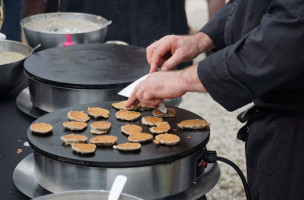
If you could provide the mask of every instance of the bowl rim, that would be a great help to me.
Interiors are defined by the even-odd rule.
[[[58,34],[58,35],[62,34],[66,34],[68,33],[63,33],[59,32],[60,33],[55,32],[41,31],[34,30],[27,27],[25,25],[27,22],[29,20],[45,16],[50,15],[56,15],[57,13],[61,15],[79,15],[83,16],[96,17],[96,19],[100,18],[104,23],[97,29],[93,31],[83,31],[79,33],[69,33],[69,34],[73,35],[86,33],[98,31],[105,28],[111,24],[113,22],[99,15],[92,14],[88,13],[76,12],[50,12],[48,13],[44,13],[32,15],[24,18],[20,21],[20,25],[22,29],[23,29],[37,33],[52,34],[50,35]],[[95,23],[97,22],[92,22]]]

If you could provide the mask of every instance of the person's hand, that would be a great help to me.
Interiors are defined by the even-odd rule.
[[[175,71],[161,72],[161,71],[150,74],[147,78],[139,83],[134,89],[130,97],[127,101],[125,105],[127,107],[131,107],[132,105],[136,105],[140,102],[149,107],[156,107],[165,99],[170,99],[179,97],[189,91],[204,92],[206,91],[199,79],[197,73],[197,65],[195,65],[183,70]]]
[[[147,60],[150,65],[150,73],[156,72],[159,66],[161,71],[166,71],[174,69],[177,65],[183,62],[189,61],[195,58],[199,54],[208,50],[212,47],[212,42],[210,38],[205,34],[201,32],[188,36],[168,35],[153,43],[147,47],[146,52]]]

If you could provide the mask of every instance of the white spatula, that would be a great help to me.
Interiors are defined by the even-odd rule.
[[[122,191],[127,180],[127,177],[123,175],[118,175],[115,179],[112,185],[111,189],[109,193],[108,200],[118,200]]]

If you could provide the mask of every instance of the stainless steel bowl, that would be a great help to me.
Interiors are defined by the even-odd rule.
[[[48,13],[35,15],[25,18],[21,22],[21,26],[28,44],[32,47],[34,47],[41,43],[41,47],[37,50],[41,50],[59,46],[62,46],[66,40],[67,34],[71,34],[71,41],[76,44],[93,43],[100,43],[104,42],[105,37],[107,33],[107,29],[111,22],[104,18],[100,16],[90,14],[69,12],[59,12],[57,13]],[[68,28],[64,27],[56,27],[56,17],[58,21],[63,20],[71,20],[76,23],[74,28],[77,28],[77,22],[81,22],[85,21],[89,23],[93,23],[99,27],[98,29],[90,30],[82,29],[77,32],[75,32]],[[45,20],[49,20],[54,18],[54,24],[49,26],[50,30],[41,29],[37,27],[37,28],[28,27],[29,24],[38,26]]]
[[[107,200],[109,192],[108,191],[98,190],[75,190],[77,191],[72,191],[48,195],[33,199],[36,200]],[[143,200],[143,199],[133,196],[125,194],[121,194],[119,198],[119,200]]]
[[[32,48],[20,42],[13,41],[7,40],[0,40],[0,51],[2,47],[3,52],[11,51],[14,52],[22,54],[26,57],[18,61],[2,65],[0,65],[0,93],[3,94],[5,93],[3,92],[7,92],[12,89],[20,83],[24,77],[23,63],[26,58],[32,54]]]

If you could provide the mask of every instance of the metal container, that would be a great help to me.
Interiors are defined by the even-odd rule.
[[[5,52],[9,51],[18,53],[22,54],[26,57],[18,61],[14,62],[8,64],[0,65],[0,90],[1,94],[4,94],[4,92],[7,92],[15,87],[21,82],[24,77],[23,63],[26,58],[32,54],[32,50],[31,47],[20,42],[13,41],[7,40],[0,40],[0,52],[2,47],[3,52]],[[1,58],[1,53],[0,55],[0,60]]]
[[[43,196],[38,198],[34,198],[34,200],[85,200],[107,200],[109,192],[108,191],[98,190],[77,190],[75,191],[71,191]],[[121,194],[118,200],[144,200],[137,197],[125,194]]]
[[[48,13],[35,15],[25,18],[21,20],[21,26],[28,44],[32,47],[34,47],[41,43],[41,47],[37,50],[41,50],[59,46],[62,46],[66,39],[67,34],[71,34],[71,39],[75,44],[94,43],[100,43],[104,42],[105,37],[107,33],[107,29],[111,22],[104,18],[100,16],[89,14],[82,13],[64,12],[60,12],[56,13]],[[72,20],[76,22],[79,21],[86,21],[91,22],[99,26],[99,29],[89,30],[81,30],[76,33],[69,29],[65,28],[60,28],[56,29],[51,27],[52,31],[43,30],[39,30],[31,28],[28,28],[27,24],[37,24],[42,21],[50,18],[55,20],[56,18],[59,19]]]

